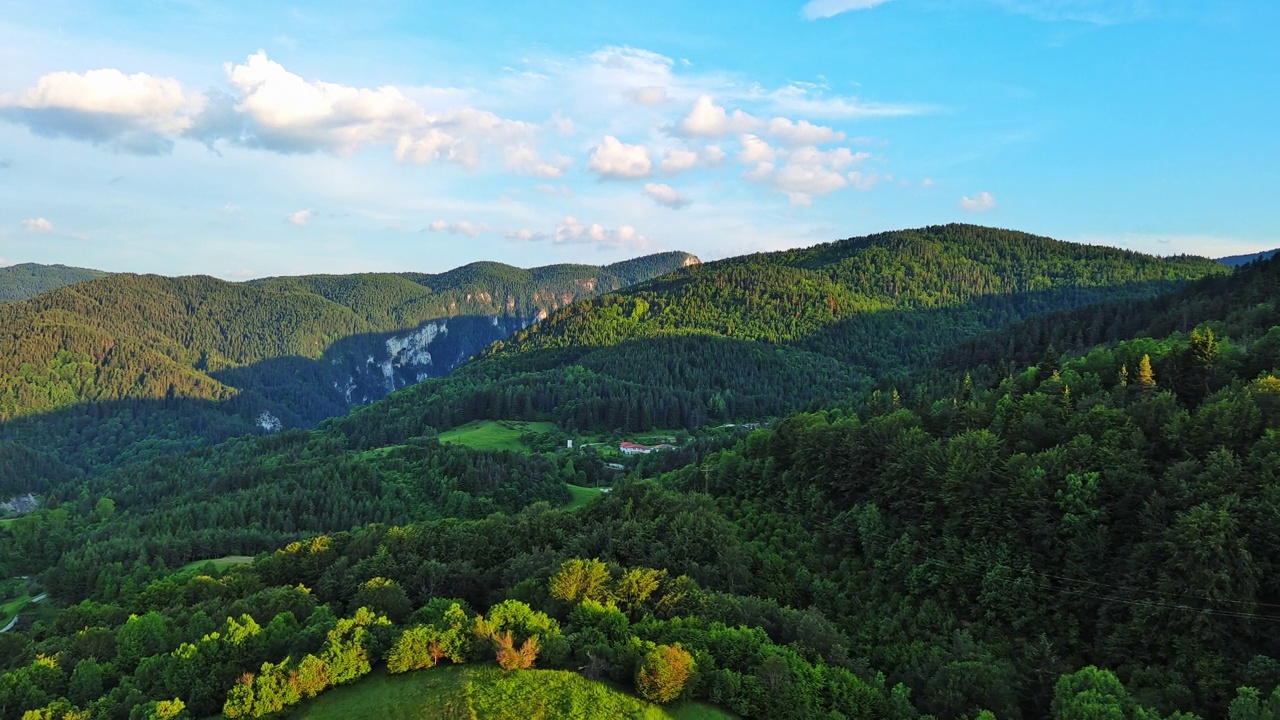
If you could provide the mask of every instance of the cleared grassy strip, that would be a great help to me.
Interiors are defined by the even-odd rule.
[[[547,422],[500,421],[490,420],[477,420],[439,434],[439,441],[443,443],[455,443],[478,449],[528,451],[527,446],[520,440],[520,436],[526,432],[541,433],[549,432],[555,428],[554,423]]]
[[[572,498],[569,504],[565,506],[565,509],[574,510],[586,505],[596,498],[602,495],[601,491],[596,488],[589,488],[568,484],[567,487],[571,494]]]
[[[305,704],[290,715],[293,720],[414,720],[431,717],[441,720],[611,720],[629,718],[647,720],[729,720],[734,717],[706,704],[694,703],[668,708],[652,705],[606,683],[590,681],[573,672],[533,670],[507,673],[493,667],[442,667],[393,677],[380,671],[349,686],[334,689]]]
[[[7,600],[0,604],[0,628],[5,628],[17,613],[30,602],[32,596],[25,594],[13,599]]]
[[[200,568],[209,563],[213,564],[216,569],[224,569],[231,566],[250,563],[254,558],[250,556],[241,556],[235,555],[203,560],[199,560],[191,562],[183,566],[179,571],[185,571]]]

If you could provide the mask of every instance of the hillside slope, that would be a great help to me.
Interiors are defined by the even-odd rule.
[[[442,376],[494,340],[500,339],[576,299],[621,288],[633,277],[672,271],[697,259],[683,253],[667,253],[616,265],[621,274],[594,266],[553,266],[528,270],[483,262],[438,275],[382,274],[275,278],[236,284],[201,276],[174,278],[125,274],[107,276],[0,307],[0,421],[0,435],[42,451],[77,449],[72,460],[83,467],[97,466],[133,452],[153,452],[280,426],[307,426],[425,378]],[[137,448],[148,441],[156,448]]]
[[[465,366],[445,381],[427,383],[336,423],[351,435],[397,439],[479,418],[554,419],[574,428],[696,427],[714,420],[749,419],[846,401],[874,387],[905,383],[913,370],[929,366],[942,351],[965,340],[1039,314],[1114,300],[1127,302],[1155,297],[1191,280],[1230,272],[1212,260],[1188,257],[1158,258],[1106,247],[1076,245],[1018,232],[951,224],[856,238],[793,251],[752,255],[689,267],[659,279],[566,307],[544,321],[490,347],[481,361]]]

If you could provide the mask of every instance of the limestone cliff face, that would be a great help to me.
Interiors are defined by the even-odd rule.
[[[512,334],[546,317],[546,311],[540,309],[530,317],[508,316],[461,316],[430,321],[413,330],[387,335],[345,340],[327,354],[331,370],[335,375],[331,382],[332,388],[348,406],[367,404],[409,385],[448,374],[493,342],[507,338]]]

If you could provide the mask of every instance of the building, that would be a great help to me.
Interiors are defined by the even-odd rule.
[[[649,454],[655,449],[648,446],[627,442],[622,442],[619,446],[619,451],[626,455]]]

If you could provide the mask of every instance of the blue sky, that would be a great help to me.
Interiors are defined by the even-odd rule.
[[[282,4],[265,2],[0,2],[0,263],[56,262],[123,271],[213,275],[230,279],[310,272],[436,271],[485,258],[526,266],[556,262],[602,263],[657,250],[683,249],[708,259],[928,224],[965,221],[1164,254],[1228,255],[1280,246],[1280,135],[1274,128],[1280,105],[1280,4],[1258,0],[837,0],[746,2],[395,2]]]

